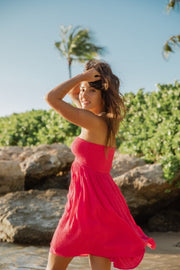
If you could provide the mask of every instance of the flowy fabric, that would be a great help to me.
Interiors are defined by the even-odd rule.
[[[108,258],[113,264],[115,268],[122,269],[133,269],[140,263],[143,258],[146,245],[152,249],[156,247],[153,239],[148,237],[135,222],[129,210],[126,202],[120,190],[112,178],[110,174],[115,148],[111,147],[106,148],[105,146],[89,142],[77,136],[72,144],[71,149],[75,156],[75,159],[71,167],[71,180],[64,213],[59,222],[52,239],[51,243],[50,252],[53,254],[66,257],[83,256],[93,255]]]

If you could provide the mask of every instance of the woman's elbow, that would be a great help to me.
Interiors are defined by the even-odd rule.
[[[48,103],[49,103],[50,99],[49,93],[48,93],[44,96],[44,100]]]
[[[59,100],[58,99],[54,97],[52,93],[47,93],[44,97],[45,101],[53,108],[59,107]]]
[[[54,97],[52,93],[50,92],[48,92],[45,96],[44,98],[47,103],[52,103],[55,98]]]

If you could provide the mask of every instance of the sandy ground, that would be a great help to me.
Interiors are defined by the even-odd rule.
[[[170,232],[162,233],[158,232],[155,232],[148,234],[150,237],[154,238],[154,239],[156,243],[156,249],[154,250],[147,248],[147,252],[149,253],[156,254],[179,254],[180,256],[180,232]]]
[[[161,233],[146,233],[155,240],[157,248],[154,250],[147,248],[144,258],[136,270],[180,270],[180,232],[176,233],[175,232]],[[0,243],[0,270],[45,270],[48,256],[49,247],[45,246],[26,246],[7,243]],[[75,257],[69,265],[67,270],[90,270],[89,262],[88,257]],[[117,268],[112,268],[112,270]]]

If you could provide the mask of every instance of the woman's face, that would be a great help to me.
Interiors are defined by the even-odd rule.
[[[79,102],[80,101],[82,108],[93,112],[93,113],[97,114],[101,113],[104,109],[104,105],[103,100],[101,95],[101,91],[94,88],[90,86],[88,82],[85,81],[80,84]]]

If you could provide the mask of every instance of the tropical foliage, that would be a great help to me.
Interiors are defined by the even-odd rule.
[[[122,153],[128,153],[139,157],[143,159],[148,163],[152,163],[157,162],[163,165],[164,176],[170,183],[180,169],[180,87],[180,83],[176,82],[173,84],[163,85],[157,84],[157,90],[146,94],[142,88],[135,94],[131,92],[124,95],[126,101],[127,113],[126,117],[121,124],[119,130],[117,137],[117,146]],[[8,117],[0,117],[0,146],[6,146],[13,145],[26,146],[44,144],[51,144],[57,142],[66,143],[69,147],[72,141],[80,132],[80,128],[68,122],[51,109],[48,111],[39,110],[18,114],[13,114]]]
[[[79,132],[79,128],[64,119],[53,110],[52,109],[48,111],[44,110],[33,110],[29,112],[14,114],[8,117],[0,117],[0,145],[3,146],[15,145],[20,146],[27,146],[43,144],[50,144],[58,142],[64,143],[70,145],[73,139]]]
[[[120,127],[118,137],[119,148],[121,152],[129,153],[140,157],[149,163],[157,162],[163,164],[164,177],[170,181],[174,178],[175,174],[180,170],[180,97],[180,83],[176,82],[173,84],[163,85],[157,84],[158,91],[153,91],[149,93],[144,93],[142,88],[136,93],[138,94],[129,93],[125,95],[128,112],[122,126]]]
[[[71,79],[71,66],[73,61],[77,61],[78,62],[83,63],[88,60],[92,59],[98,56],[98,55],[102,55],[105,51],[104,47],[97,46],[95,45],[95,41],[93,40],[93,36],[89,29],[84,29],[80,26],[74,27],[73,29],[72,25],[66,27],[63,25],[60,26],[60,31],[61,41],[55,43],[56,48],[57,48],[60,53],[60,55],[66,59],[68,63],[69,72],[69,76]]]
[[[168,59],[169,53],[173,53],[175,48],[178,48],[176,47],[180,46],[180,35],[174,35],[170,37],[165,43],[163,47],[163,55],[166,59],[167,57]],[[175,9],[175,7],[177,7],[180,1],[180,0],[169,0],[169,2],[166,7],[167,7],[168,13],[171,9]]]

